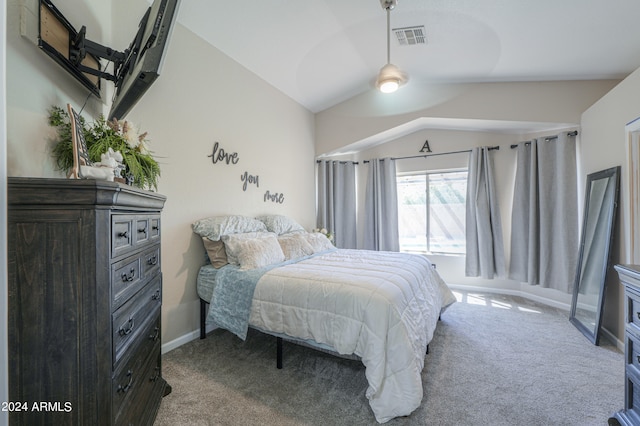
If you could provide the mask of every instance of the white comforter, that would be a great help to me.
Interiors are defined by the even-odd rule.
[[[354,250],[338,250],[268,271],[257,283],[250,315],[250,324],[262,329],[304,339],[311,339],[334,348],[338,353],[359,355],[366,368],[366,375],[369,385],[366,394],[377,421],[383,423],[395,417],[409,415],[420,405],[423,394],[421,375],[427,345],[432,338],[440,312],[456,299],[425,257],[401,253]]]

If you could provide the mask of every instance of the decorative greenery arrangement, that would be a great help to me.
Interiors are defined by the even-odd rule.
[[[101,155],[107,152],[109,148],[122,153],[125,168],[122,172],[125,179],[140,188],[157,190],[157,182],[160,175],[160,167],[149,151],[148,146],[147,133],[138,134],[137,129],[130,122],[113,120],[109,122],[101,115],[92,125],[88,125],[82,116],[78,125],[82,126],[91,162],[101,162]],[[49,125],[57,129],[58,140],[53,149],[53,154],[60,170],[69,171],[73,166],[73,151],[71,123],[68,112],[58,106],[52,106],[49,112]]]

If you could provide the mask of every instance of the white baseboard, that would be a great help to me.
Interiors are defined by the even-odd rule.
[[[608,340],[613,344],[622,352],[626,351],[625,350],[624,342],[620,340],[612,333],[607,329],[603,327],[602,330],[603,335],[605,335],[607,340]]]
[[[514,296],[518,296],[549,306],[564,310],[570,312],[570,305],[562,302],[521,291],[512,289],[490,288],[452,284],[447,285],[453,290],[457,289],[463,291],[472,292],[502,294]],[[200,330],[197,329],[162,345],[161,352],[164,354],[180,346],[200,337]],[[624,343],[615,337],[609,330],[602,328],[603,333],[609,341],[613,343],[618,349],[624,352]],[[207,326],[206,330],[207,334],[217,328],[213,326]]]
[[[196,330],[188,333],[173,340],[163,344],[161,347],[161,353],[164,354],[170,351],[191,341],[200,338],[200,330],[199,328]],[[213,326],[207,326],[206,330],[207,334],[217,328]]]

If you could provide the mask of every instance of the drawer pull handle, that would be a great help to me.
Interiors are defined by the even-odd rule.
[[[118,392],[126,393],[131,387],[133,382],[133,372],[132,370],[128,370],[127,373],[127,377],[129,377],[129,381],[128,382],[125,386],[119,385],[117,389]]]
[[[156,382],[160,377],[160,367],[156,366],[154,370],[155,372],[155,373],[150,379],[151,382]]]
[[[637,360],[639,364],[640,362],[640,355],[637,355]]]
[[[128,231],[118,232],[118,237],[123,238],[128,238]]]
[[[128,335],[132,332],[135,325],[135,322],[133,317],[131,316],[125,325],[121,326],[119,330],[119,334],[122,336]],[[124,327],[126,326],[127,328]]]
[[[156,265],[158,262],[157,255],[154,255],[148,259],[148,264],[151,265]]]
[[[640,321],[640,311],[639,311],[635,314],[637,314],[637,317]]]
[[[152,228],[153,231],[158,231],[159,229],[159,225],[153,225]]]
[[[122,273],[121,277],[123,282],[130,282],[134,280],[135,278],[135,269],[133,268],[131,268],[129,274],[123,273]]]
[[[158,288],[152,296],[151,295],[152,300],[159,300],[161,296],[160,288],[159,290]]]
[[[156,341],[158,340],[159,336],[159,327],[155,327],[154,329],[154,333],[149,336],[149,340]]]
[[[138,233],[142,233],[146,234],[147,232],[147,228],[145,227],[146,228],[138,229]]]

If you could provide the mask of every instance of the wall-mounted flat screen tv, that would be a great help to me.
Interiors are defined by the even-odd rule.
[[[177,14],[178,5],[180,0],[155,0],[142,19],[136,36],[127,50],[127,56],[120,69],[115,71],[116,79],[115,84],[116,90],[109,115],[109,119],[115,118],[122,119],[134,106],[160,74],[170,37]]]
[[[96,96],[100,98],[101,78],[114,82],[114,94],[108,118],[123,119],[159,76],[177,14],[180,0],[155,0],[140,20],[137,33],[126,50],[119,51],[86,39],[86,26],[77,31],[54,5],[48,0],[39,0],[40,23],[38,45],[50,56],[86,87]],[[113,73],[108,73],[100,61],[101,57],[113,63]]]

